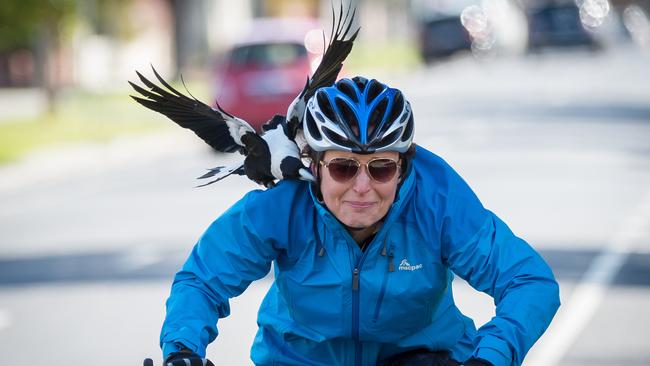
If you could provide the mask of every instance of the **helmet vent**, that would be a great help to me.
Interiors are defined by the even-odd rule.
[[[336,115],[330,102],[329,99],[325,93],[317,93],[317,102],[322,112],[324,113],[325,117],[331,121],[336,121]]]
[[[396,122],[404,108],[404,99],[401,93],[397,93],[397,94],[394,101],[389,119],[390,124],[391,123]]]
[[[412,114],[411,113],[408,121],[404,129],[404,133],[402,134],[401,139],[402,142],[406,142],[411,136],[413,134],[414,122]]]
[[[344,146],[348,147],[351,145],[349,140],[343,137],[326,127],[322,128],[324,135],[325,133],[325,137],[336,144],[340,146]]]
[[[370,115],[368,123],[368,134],[369,136],[374,132],[377,127],[381,126],[385,116],[388,103],[388,99],[384,98],[380,102],[379,104],[375,106],[375,107]]]
[[[374,80],[370,83],[369,89],[367,92],[366,99],[366,103],[369,104],[381,93],[384,89],[383,85],[378,82]]]
[[[318,129],[315,121],[311,113],[307,112],[306,115],[306,123],[309,135],[317,141],[321,141],[322,140],[322,136]]]
[[[347,125],[355,135],[360,136],[359,122],[356,115],[352,109],[344,100],[340,98],[335,98],[336,105],[340,112],[340,115],[343,119],[343,123]]]
[[[402,124],[405,122],[406,122],[407,118],[408,118],[413,114],[409,113],[406,113],[402,115],[400,119],[399,123]]]
[[[388,146],[395,142],[403,131],[403,128],[398,128],[385,137],[375,144],[374,145],[375,149],[379,149],[383,147]]]
[[[353,87],[347,82],[340,82],[336,84],[337,88],[345,95],[351,99],[354,103],[358,103],[358,100],[357,95]]]
[[[367,79],[360,77],[355,77],[351,80],[353,80],[359,90],[363,91],[365,88],[368,81]]]

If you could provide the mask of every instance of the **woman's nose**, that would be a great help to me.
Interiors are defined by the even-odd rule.
[[[365,193],[371,189],[371,180],[369,176],[365,167],[360,167],[360,171],[354,179],[353,189],[359,193]]]

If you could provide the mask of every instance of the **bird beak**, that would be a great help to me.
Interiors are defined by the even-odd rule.
[[[309,170],[305,168],[301,168],[299,171],[300,179],[305,181],[316,182],[316,178],[313,175]]]

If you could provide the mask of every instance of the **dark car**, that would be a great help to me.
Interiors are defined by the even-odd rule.
[[[560,4],[562,5],[551,4],[529,10],[527,15],[529,31],[528,42],[528,50],[535,51],[549,47],[571,47],[580,46],[595,49],[599,46],[592,34],[585,29],[580,18],[580,12],[578,7],[573,3]]]
[[[471,50],[472,46],[472,40],[469,33],[462,23],[459,15],[436,15],[420,23],[420,34],[419,41],[420,51],[423,58],[427,63],[439,58],[447,57],[457,52]]]
[[[302,89],[312,72],[312,66],[319,55],[308,52],[304,42],[306,33],[317,26],[316,22],[305,20],[299,21],[295,20],[264,19],[255,21],[250,35],[237,42],[226,54],[223,60],[215,70],[215,99],[224,110],[249,122],[254,128],[258,129],[275,114],[285,114],[289,105]]]

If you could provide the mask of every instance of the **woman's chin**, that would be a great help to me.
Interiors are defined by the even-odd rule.
[[[377,223],[372,221],[365,219],[367,220],[351,219],[345,220],[341,220],[341,221],[347,228],[351,230],[358,231],[364,230],[369,228],[376,224]]]

